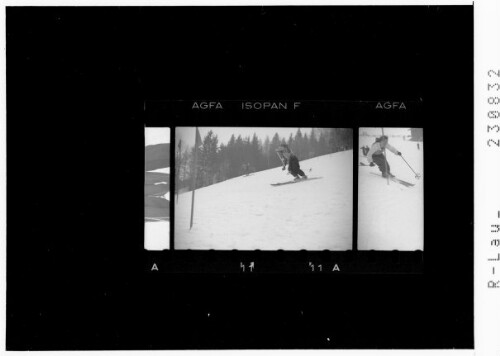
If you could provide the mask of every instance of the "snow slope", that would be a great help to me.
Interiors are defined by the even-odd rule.
[[[158,221],[151,221],[146,219],[144,227],[144,248],[147,250],[162,250],[170,248],[170,221],[165,221],[159,218]],[[159,173],[170,174],[170,167],[166,167],[150,171],[150,172],[155,173]],[[167,192],[163,197],[169,201],[170,196],[170,192]]]
[[[147,250],[162,250],[170,248],[170,221],[146,221],[144,228],[145,228],[144,233],[145,239],[144,248]]]
[[[180,195],[178,204],[174,204],[175,214],[175,245],[176,249],[260,250],[301,250],[347,250],[352,248],[352,150],[322,156],[300,162],[301,167],[308,176],[323,178],[280,186],[270,186],[271,183],[290,181],[294,178],[279,167],[254,173],[249,176],[242,176],[196,190],[193,229],[189,229],[192,192],[188,192]]]
[[[422,178],[416,180],[415,175],[401,158],[388,151],[386,153],[388,162],[391,168],[391,173],[401,179],[411,183],[415,183],[414,187],[408,188],[391,181],[388,186],[386,179],[372,174],[369,172],[380,173],[377,167],[359,167],[358,196],[358,249],[363,250],[423,250],[423,145],[421,141],[419,151],[416,142],[406,141],[399,137],[389,137],[389,143],[397,149],[402,152],[403,156],[417,173],[421,174]],[[370,146],[376,138],[360,136],[359,146],[366,145]],[[360,162],[367,163],[366,159],[359,149]]]

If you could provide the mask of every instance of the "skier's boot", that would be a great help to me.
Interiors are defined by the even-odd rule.
[[[298,176],[294,178],[295,183],[296,182],[300,180],[300,177]]]
[[[303,179],[307,179],[308,178],[305,174],[302,178]]]

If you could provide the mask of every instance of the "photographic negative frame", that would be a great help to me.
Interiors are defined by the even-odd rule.
[[[161,250],[170,248],[170,213],[171,189],[170,177],[171,173],[170,152],[170,128],[160,127],[144,127],[145,143],[144,214],[145,218],[144,233],[144,247],[148,250]]]
[[[424,208],[423,204],[424,194],[423,164],[424,146],[422,128],[390,128],[376,127],[366,128],[359,128],[359,147],[358,152],[359,160],[358,177],[358,246],[360,250],[374,250],[423,251],[424,235]],[[382,179],[385,184],[381,184]]]
[[[338,128],[291,128],[239,127],[176,127],[176,161],[177,165],[175,211],[175,248],[179,250],[251,250],[319,251],[323,250],[346,251],[352,249],[352,204],[353,194],[352,166],[353,136],[352,129]]]

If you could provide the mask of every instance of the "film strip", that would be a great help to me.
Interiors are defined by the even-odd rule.
[[[146,103],[145,148],[145,270],[150,273],[235,273],[248,274],[271,273],[331,274],[392,273],[421,274],[424,266],[424,197],[423,180],[424,158],[424,120],[422,103],[418,101],[379,102],[247,100],[187,101],[155,101]]]

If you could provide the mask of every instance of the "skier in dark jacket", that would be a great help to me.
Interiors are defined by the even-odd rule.
[[[282,170],[286,170],[286,166],[288,163],[288,169],[289,173],[295,177],[295,180],[299,180],[300,178],[307,179],[307,177],[304,172],[300,168],[299,160],[297,156],[293,154],[288,146],[283,143],[278,150],[278,154],[281,153],[280,157],[282,157],[283,166]]]

